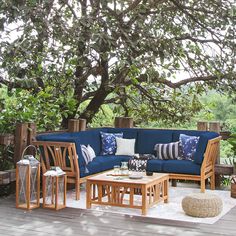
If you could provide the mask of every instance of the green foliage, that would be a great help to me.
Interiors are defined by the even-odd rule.
[[[96,114],[91,123],[91,127],[103,127],[105,126],[110,127],[114,126],[114,117],[115,117],[113,112],[112,107],[111,107],[107,105],[103,105],[100,109],[98,113]]]
[[[236,157],[236,133],[232,134],[231,134],[229,139],[227,140],[231,146],[231,148],[235,157]]]
[[[228,141],[229,140],[221,140],[220,151],[220,155],[223,161],[224,160],[228,160],[234,156],[231,146]]]
[[[14,120],[46,119],[38,122],[40,127],[48,129],[58,126],[60,121],[64,127],[67,119],[77,117],[86,118],[89,123],[96,120],[95,115],[104,109],[103,105],[110,103],[117,113],[123,115],[134,115],[137,125],[143,122],[141,116],[153,121],[157,119],[168,124],[180,124],[190,120],[192,116],[200,110],[199,96],[209,89],[231,92],[235,92],[235,71],[233,54],[235,46],[234,37],[234,25],[231,0],[193,1],[144,1],[117,0],[97,1],[12,1],[2,0],[0,4],[0,84],[6,85],[12,94],[8,96],[18,99],[21,92],[24,98],[13,107],[9,105],[6,116],[14,125]],[[25,111],[20,111],[22,105],[26,105]],[[43,113],[45,107],[45,114],[38,114],[39,110]],[[84,101],[88,101],[83,108]],[[14,110],[21,114],[14,114]]]
[[[53,89],[48,88],[44,91],[40,91],[39,93],[35,94],[31,92],[20,89],[13,90],[7,94],[5,89],[1,89],[0,105],[1,109],[0,118],[0,133],[9,133],[13,132],[15,128],[15,124],[18,122],[35,122],[39,131],[42,130],[54,130],[59,128],[63,116],[67,116],[75,110],[76,105],[76,101],[68,95],[67,97],[61,96],[57,98],[52,93]],[[63,112],[61,112],[60,107],[63,106]]]
[[[229,97],[224,94],[217,93],[216,91],[208,91],[206,95],[202,96],[200,100],[203,105],[203,109],[202,110],[198,115],[201,119],[212,120],[218,120],[223,122],[229,125],[233,123],[236,123],[236,107],[235,98],[233,97]]]
[[[13,147],[11,146],[1,146],[0,144],[0,171],[9,170],[9,169],[13,169],[14,165],[13,162],[14,164],[13,158],[14,156],[13,151]]]

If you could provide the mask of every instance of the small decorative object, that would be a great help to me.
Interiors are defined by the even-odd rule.
[[[128,175],[129,173],[128,166],[128,162],[121,162],[121,168],[120,169],[121,175]]]
[[[52,167],[51,170],[47,171],[43,176],[43,208],[55,209],[56,210],[62,209],[66,207],[66,190],[67,178],[66,173],[61,170],[60,167]]]
[[[233,177],[232,175],[231,182],[231,196],[232,198],[236,198],[236,175],[234,175]]]
[[[147,171],[146,172],[147,177],[148,176],[152,176],[153,174],[153,172]]]
[[[138,172],[134,172],[130,174],[129,177],[131,179],[142,179],[143,177],[142,173]]]
[[[40,162],[32,155],[24,155],[26,150],[30,147],[34,148],[37,155],[37,150],[35,146],[31,145],[28,145],[23,151],[21,159],[17,164],[16,167],[16,207],[29,210],[32,209],[39,207],[40,203],[39,204],[40,194]]]
[[[113,175],[120,175],[120,166],[119,165],[115,165],[113,171]]]

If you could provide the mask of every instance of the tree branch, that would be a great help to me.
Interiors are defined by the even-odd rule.
[[[174,39],[178,41],[186,40],[190,40],[194,42],[205,43],[215,43],[217,44],[221,42],[219,40],[211,39],[203,39],[195,38],[189,35],[190,34],[185,34],[187,35],[184,35],[180,37],[175,37]]]
[[[214,32],[210,29],[197,19],[191,14],[186,10],[186,8],[177,1],[173,0],[170,0],[174,5],[178,7],[180,11],[181,11],[188,16],[196,23],[204,29],[211,33],[211,34],[216,36],[218,39],[218,35],[217,37]]]
[[[223,79],[229,75],[222,75],[219,77],[212,75],[208,75],[210,76],[205,76],[193,77],[182,80],[174,83],[166,79],[160,78],[156,78],[152,81],[155,82],[156,82],[167,85],[169,87],[174,89],[177,88],[182,87],[180,86],[195,82],[201,82],[214,81],[218,79]]]

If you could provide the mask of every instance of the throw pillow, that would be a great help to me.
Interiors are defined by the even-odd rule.
[[[116,144],[116,137],[124,138],[123,137],[123,133],[110,133],[100,132],[101,137],[102,147],[101,155],[111,155],[115,154],[117,145]]]
[[[193,160],[195,152],[196,152],[197,145],[200,137],[196,136],[191,136],[183,134],[180,134],[179,140],[180,142],[180,154],[181,158],[188,160]]]
[[[93,160],[93,157],[94,159],[96,155],[92,147],[89,145],[86,147],[85,145],[81,145],[81,150],[83,157],[85,161],[85,163],[86,165]]]
[[[133,158],[129,160],[129,170],[132,171],[136,171],[141,172],[146,171],[147,164],[147,160],[137,158]]]
[[[131,155],[129,156],[135,155],[135,139],[128,139],[120,138],[116,137],[117,149],[115,154],[118,155]]]
[[[178,158],[179,154],[179,142],[171,142],[173,143],[160,144],[156,144],[154,148],[155,152],[156,150],[157,158],[160,159],[164,160],[173,159],[180,159]]]
[[[87,149],[89,153],[90,159],[92,159],[96,157],[96,155],[94,150],[88,143],[87,148]]]
[[[140,154],[138,157],[135,155],[130,159],[128,163],[129,163],[129,170],[132,171],[139,171],[137,172],[142,171],[140,172],[145,171],[146,171],[147,163],[147,161],[152,159],[156,159],[156,157],[154,155],[150,154]]]

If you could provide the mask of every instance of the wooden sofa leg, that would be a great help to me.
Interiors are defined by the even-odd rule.
[[[78,180],[77,179],[75,184],[76,196],[76,200],[79,200],[80,198],[80,184]]]
[[[204,193],[205,191],[205,179],[201,179],[201,192]]]
[[[173,187],[177,187],[177,180],[173,179],[171,181],[171,186]]]
[[[211,190],[215,190],[215,175],[213,174],[210,179],[210,184]]]

